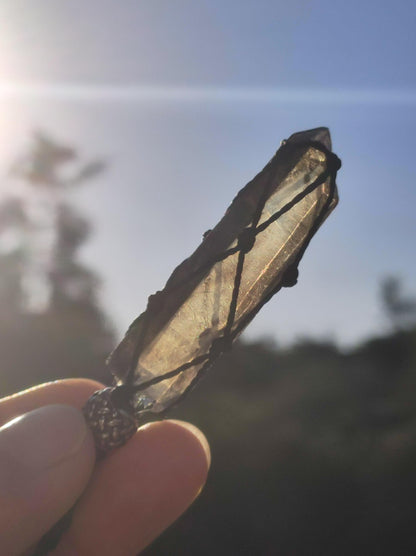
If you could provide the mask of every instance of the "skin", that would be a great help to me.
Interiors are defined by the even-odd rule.
[[[45,532],[76,503],[71,525],[61,538],[56,549],[51,553],[55,556],[85,556],[93,554],[117,556],[134,556],[143,549],[183,513],[200,492],[205,482],[210,462],[208,442],[200,431],[188,423],[169,420],[151,423],[140,428],[128,443],[112,452],[103,460],[96,462],[93,440],[80,411],[90,395],[103,385],[90,380],[70,379],[45,384],[0,400],[0,544],[3,556],[28,555]]]

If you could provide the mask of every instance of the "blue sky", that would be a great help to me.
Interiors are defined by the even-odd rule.
[[[301,336],[331,337],[348,346],[385,327],[377,296],[380,279],[390,273],[402,277],[409,292],[415,293],[416,264],[414,255],[416,180],[414,161],[416,120],[415,3],[408,1],[319,1],[293,0],[289,2],[220,0],[214,1],[173,0],[113,1],[3,0],[0,6],[0,122],[4,137],[0,144],[0,163],[4,174],[12,157],[21,151],[34,128],[42,128],[61,141],[75,145],[88,156],[103,155],[111,162],[108,173],[73,198],[95,224],[95,235],[81,254],[103,277],[102,299],[120,334],[144,307],[149,294],[162,287],[173,268],[197,246],[204,231],[216,223],[237,191],[262,168],[284,138],[296,131],[326,124],[331,130],[334,149],[344,164],[338,179],[341,203],[315,239],[301,264],[299,285],[278,295],[262,312],[247,332],[249,337],[268,336],[287,343]]]

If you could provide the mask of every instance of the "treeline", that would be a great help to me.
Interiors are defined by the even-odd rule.
[[[164,554],[191,555],[231,554],[296,556],[305,555],[408,555],[416,553],[416,542],[413,523],[416,509],[416,406],[414,402],[416,381],[416,328],[371,340],[345,355],[329,342],[304,342],[286,350],[274,349],[268,345],[239,343],[230,354],[222,358],[191,395],[172,415],[195,423],[206,433],[212,448],[212,468],[206,488],[189,512],[145,552],[147,556]]]

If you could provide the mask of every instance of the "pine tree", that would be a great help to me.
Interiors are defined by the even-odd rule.
[[[71,376],[87,376],[103,380],[108,376],[105,367],[105,359],[113,345],[113,334],[98,301],[99,279],[95,273],[78,259],[79,250],[88,238],[90,231],[89,223],[70,202],[71,191],[85,184],[104,170],[105,164],[98,159],[84,163],[75,149],[60,144],[42,132],[34,135],[31,149],[14,164],[9,175],[14,190],[0,203],[0,355],[2,395],[44,381]]]

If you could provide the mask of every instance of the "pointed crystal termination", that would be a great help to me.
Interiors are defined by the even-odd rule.
[[[296,284],[298,264],[312,237],[336,205],[338,200],[335,179],[341,161],[332,153],[329,130],[323,127],[294,134],[284,142],[265,168],[240,191],[219,223],[205,235],[203,241],[193,254],[175,269],[163,290],[150,297],[146,311],[132,323],[125,337],[109,358],[110,368],[119,385],[127,395],[128,402],[122,402],[120,408],[130,410],[134,408],[136,422],[146,413],[162,414],[179,401],[220,354],[231,347],[232,343],[262,307],[279,289]]]

